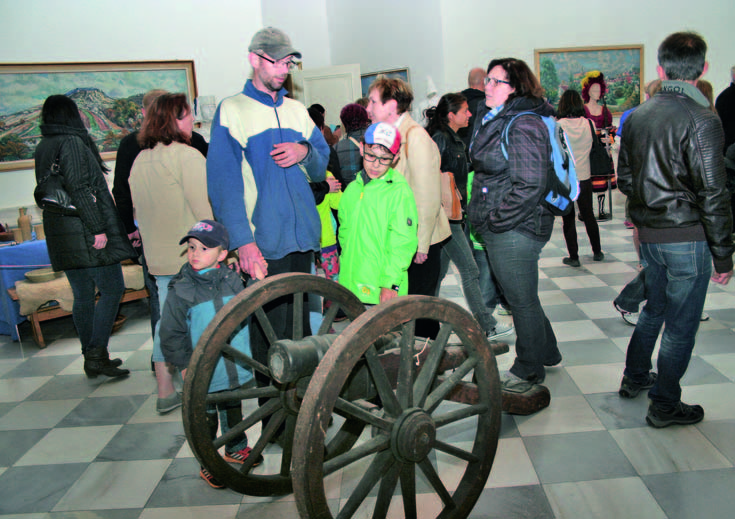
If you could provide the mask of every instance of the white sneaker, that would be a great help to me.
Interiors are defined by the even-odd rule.
[[[513,324],[501,323],[503,322],[497,322],[496,326],[492,330],[487,333],[487,340],[493,340],[510,334],[513,332],[514,328]]]
[[[501,386],[501,390],[503,391],[515,393],[524,393],[528,391],[533,387],[533,383],[520,378],[509,371],[504,371],[499,373]]]
[[[512,313],[510,309],[506,308],[501,305],[499,305],[499,307],[497,311],[498,315],[503,315],[508,316],[512,315]]]

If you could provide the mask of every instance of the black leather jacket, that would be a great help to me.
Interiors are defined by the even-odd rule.
[[[641,241],[662,242],[707,241],[714,260],[715,270],[720,273],[733,270],[732,217],[723,156],[723,132],[721,123],[717,115],[685,94],[672,91],[662,91],[634,111],[626,120],[625,135],[621,142],[618,170],[618,187],[628,198],[631,220],[639,229]]]
[[[462,197],[461,204],[463,209],[466,209],[467,193],[467,181],[469,168],[469,164],[464,143],[457,134],[450,128],[437,130],[432,136],[432,138],[438,146],[441,157],[441,171],[453,173],[457,187]]]

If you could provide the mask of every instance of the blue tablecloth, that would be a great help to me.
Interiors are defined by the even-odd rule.
[[[51,266],[45,240],[34,240],[15,245],[11,245],[0,247],[0,334],[11,336],[13,340],[18,340],[17,325],[27,319],[19,314],[19,303],[10,298],[7,289],[15,286],[16,281],[24,279],[25,272]]]

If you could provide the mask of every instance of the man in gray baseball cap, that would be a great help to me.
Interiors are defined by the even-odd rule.
[[[293,56],[298,59],[302,57],[301,53],[293,48],[289,37],[282,30],[272,27],[266,27],[257,32],[252,39],[248,51],[258,54],[265,53],[274,60],[279,61],[289,56]]]
[[[310,183],[324,180],[330,151],[320,129],[316,128],[303,104],[287,97],[283,84],[301,54],[294,49],[288,36],[279,29],[269,27],[256,32],[248,48],[252,75],[241,93],[227,98],[220,103],[212,123],[207,166],[207,187],[215,218],[226,227],[230,238],[230,249],[238,250],[240,268],[254,279],[290,272],[310,273],[315,252],[320,250],[321,225]],[[290,310],[284,304],[266,312],[278,339],[290,338],[292,327],[287,316]],[[251,348],[255,359],[266,364],[269,344],[258,326],[251,326]],[[304,305],[304,334],[310,334],[308,305]],[[259,384],[270,382],[257,376]]]

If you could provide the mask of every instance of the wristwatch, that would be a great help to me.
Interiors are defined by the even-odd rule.
[[[391,289],[397,292],[399,291],[399,286],[394,284],[394,285],[391,286]]]

